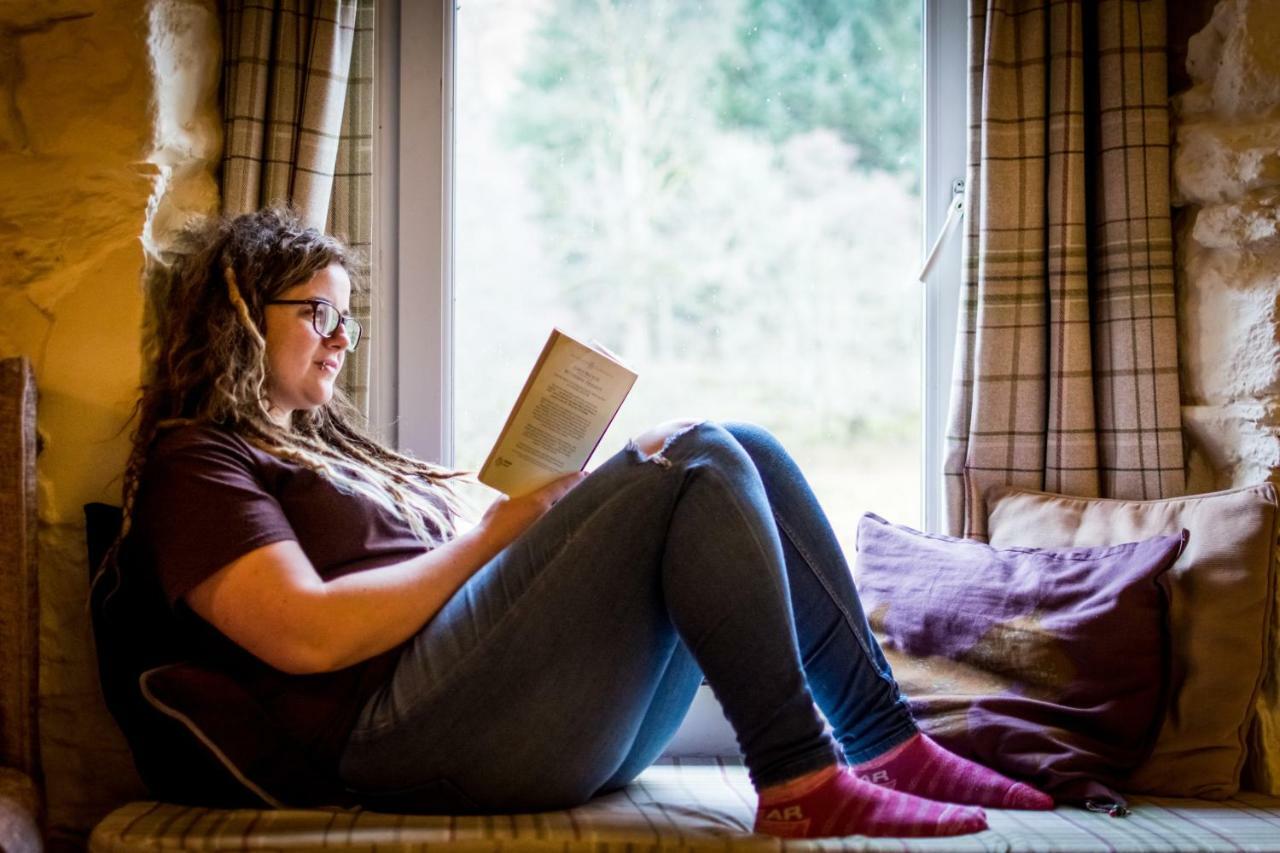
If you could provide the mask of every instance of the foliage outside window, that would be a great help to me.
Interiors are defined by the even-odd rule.
[[[551,324],[600,340],[638,369],[642,376],[596,460],[657,419],[688,415],[754,420],[776,431],[804,463],[843,534],[866,508],[908,523],[919,523],[920,293],[912,279],[920,235],[920,7],[891,0],[464,0],[458,11],[455,213],[457,462],[479,466]]]

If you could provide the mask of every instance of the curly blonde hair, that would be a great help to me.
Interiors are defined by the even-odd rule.
[[[124,475],[122,529],[97,575],[114,566],[120,545],[129,532],[143,469],[154,441],[164,430],[183,425],[214,425],[232,430],[258,449],[313,470],[344,491],[364,495],[403,520],[426,545],[437,545],[453,535],[460,507],[449,481],[460,474],[391,450],[369,436],[364,417],[337,387],[328,404],[294,411],[286,429],[268,415],[264,306],[284,291],[305,282],[332,264],[339,264],[355,279],[351,257],[341,242],[303,224],[291,209],[271,208],[231,218],[210,218],[185,232],[183,249],[160,282],[166,291],[157,295],[150,358],[152,372],[134,408],[136,426]]]

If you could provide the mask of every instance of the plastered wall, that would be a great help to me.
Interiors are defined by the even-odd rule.
[[[211,169],[219,151],[216,93],[220,43],[213,1],[73,0],[0,0],[0,358],[22,354],[32,359],[39,385],[40,456],[41,728],[53,848],[70,848],[103,811],[142,792],[123,744],[99,698],[86,609],[87,572],[81,507],[89,501],[119,502],[120,475],[128,448],[126,422],[140,380],[144,277],[162,259],[165,242],[186,217],[217,205]]]

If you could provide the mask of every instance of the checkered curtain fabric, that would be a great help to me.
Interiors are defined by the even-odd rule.
[[[226,141],[222,167],[223,213],[234,215],[275,203],[291,203],[309,224],[339,236],[356,250],[357,286],[367,285],[352,296],[352,311],[369,329],[369,252],[372,236],[373,0],[225,0],[222,6],[224,33],[224,117]],[[368,345],[364,345],[347,360],[342,388],[358,406],[367,411]]]
[[[962,297],[945,471],[948,533],[985,538],[985,518],[979,495],[992,484],[1008,484],[1076,495],[1142,499],[1179,495],[1184,488],[1172,254],[1164,0],[970,0],[970,73],[966,235],[963,251]]]
[[[345,102],[337,150],[332,193],[328,216],[328,230],[352,248],[357,282],[351,300],[351,311],[362,323],[366,335],[358,349],[348,355],[340,378],[341,386],[352,402],[368,415],[372,341],[378,330],[372,327],[372,302],[374,298],[372,261],[373,207],[374,0],[357,0],[355,24]]]

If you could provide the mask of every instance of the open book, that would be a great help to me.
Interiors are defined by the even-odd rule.
[[[479,481],[511,496],[524,495],[564,475],[582,470],[594,451],[638,376],[601,346],[582,343],[558,329],[553,329],[478,476]]]

